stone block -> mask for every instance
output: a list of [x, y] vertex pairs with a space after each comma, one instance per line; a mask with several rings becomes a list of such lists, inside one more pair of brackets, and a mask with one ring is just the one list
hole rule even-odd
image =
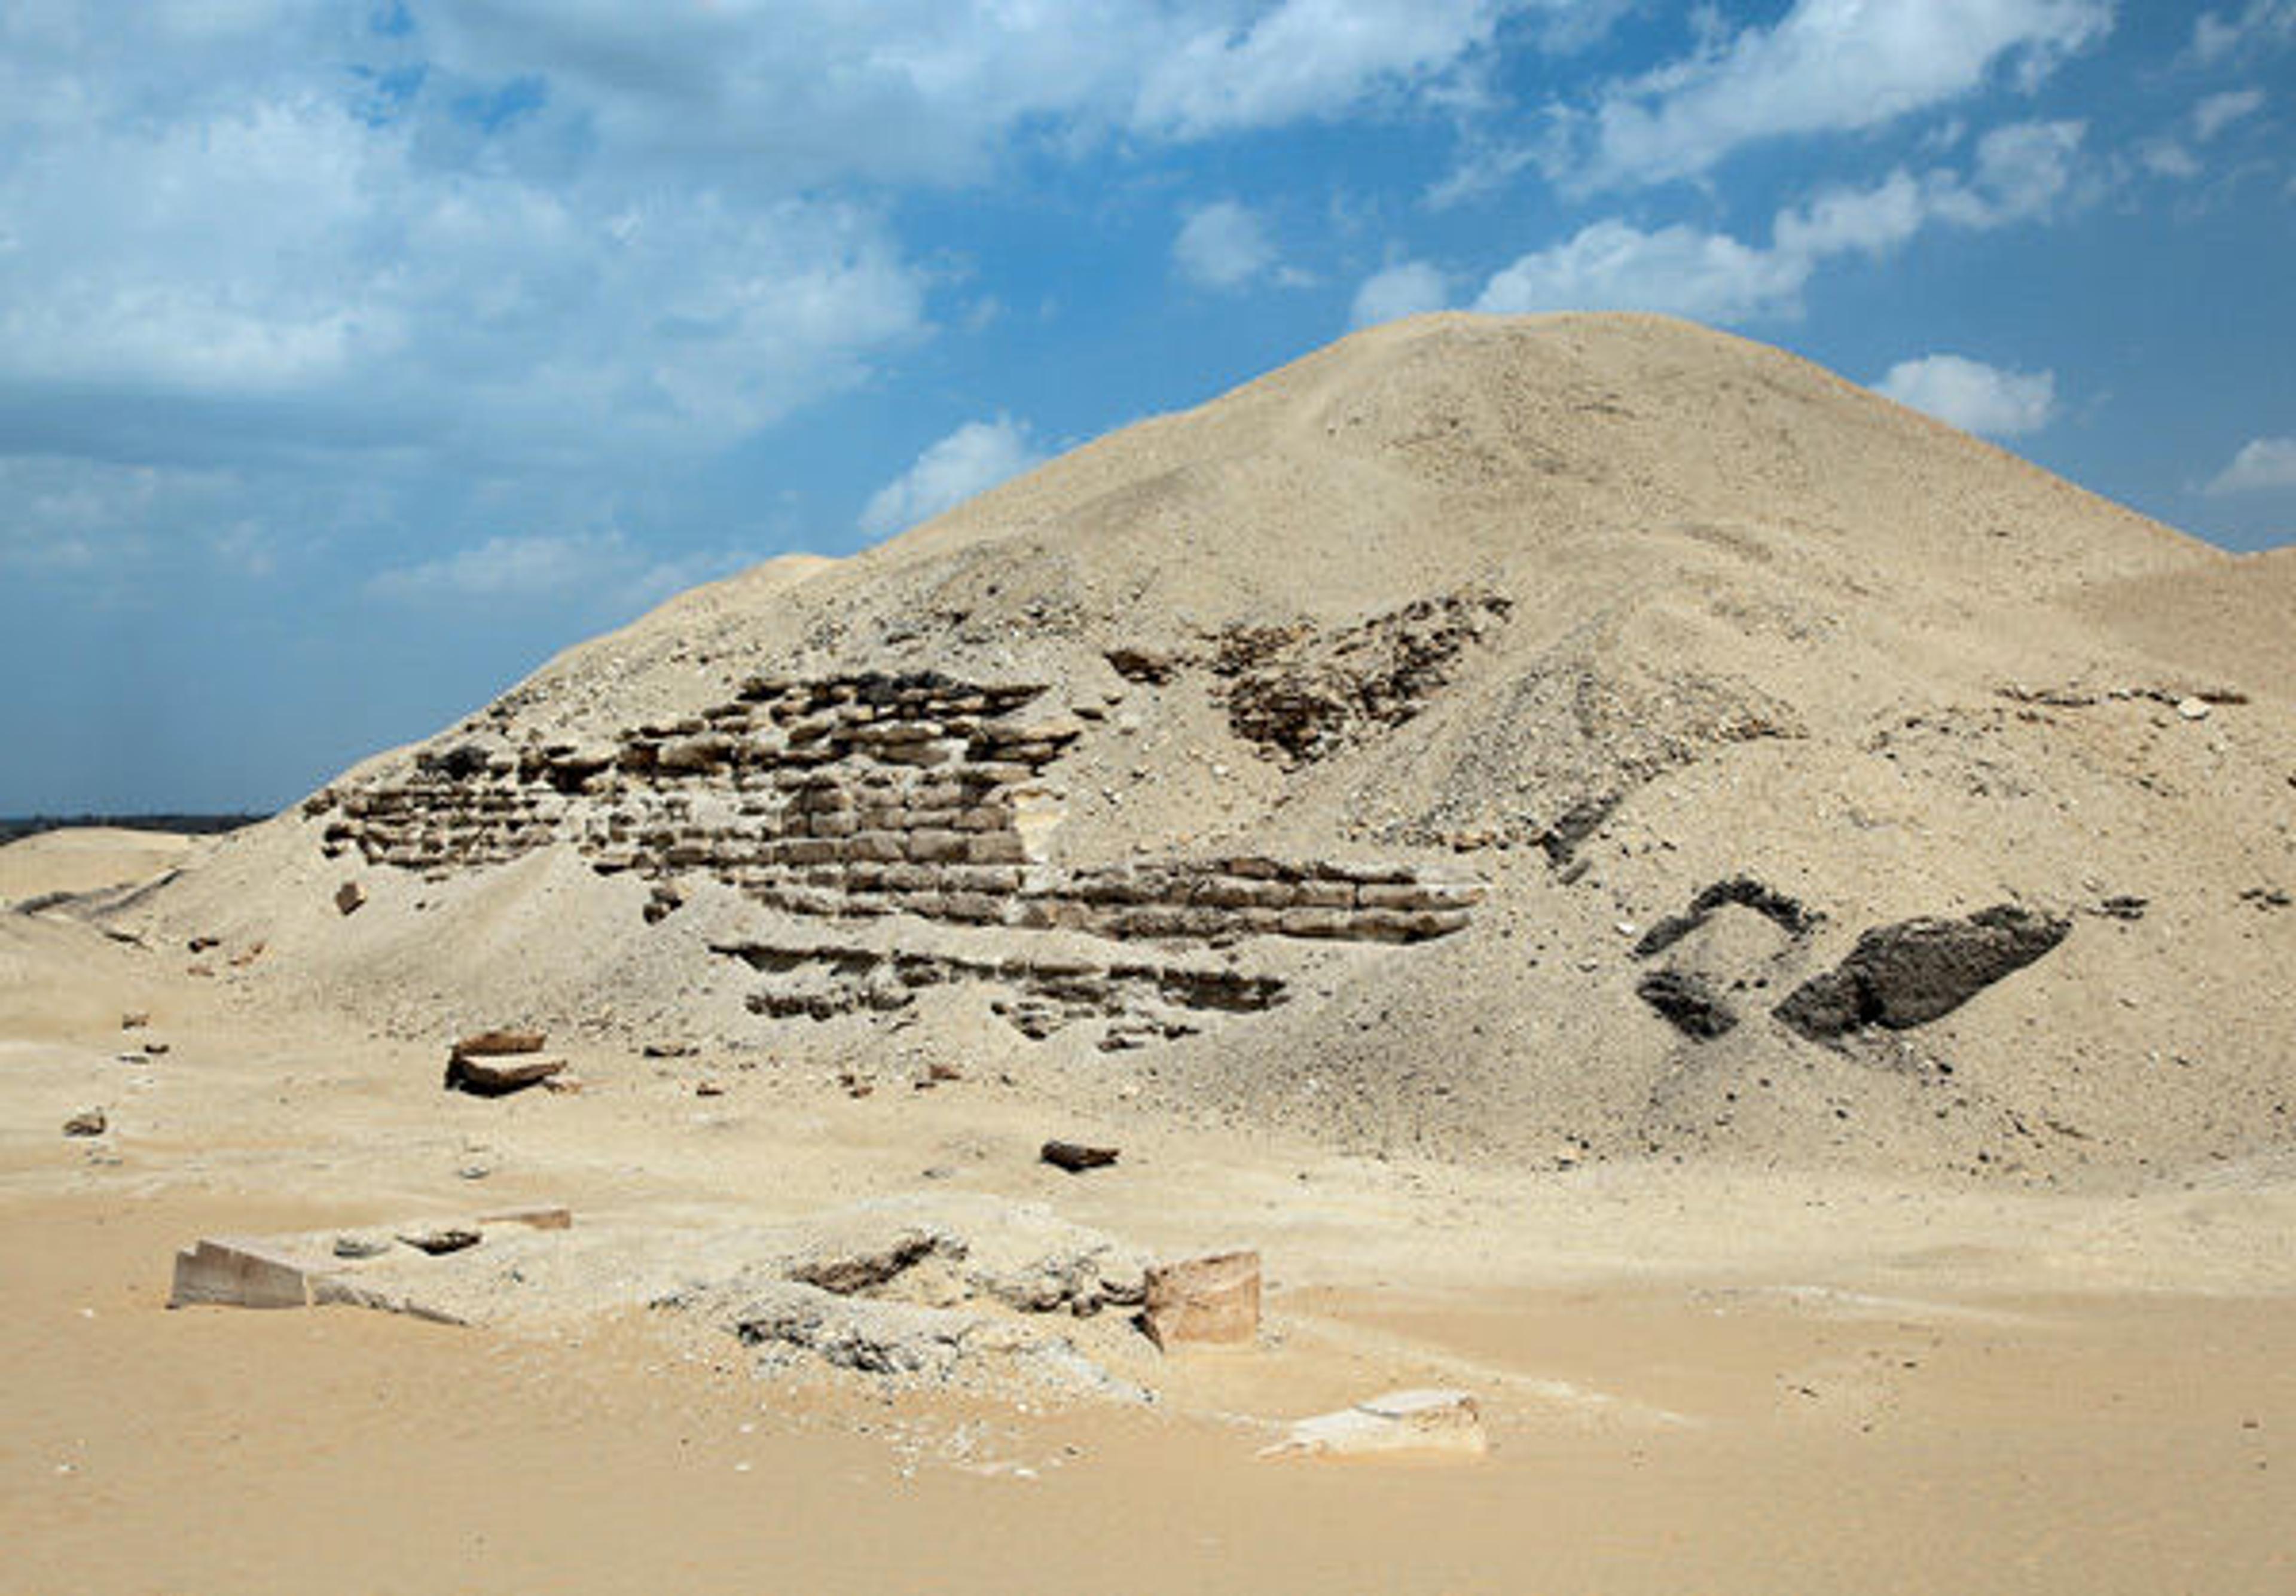
[[1354, 917], [1342, 909], [1321, 908], [1298, 908], [1280, 912], [1277, 924], [1282, 934], [1295, 937], [1325, 939], [1344, 939], [1350, 936]]
[[1152, 1266], [1146, 1272], [1143, 1327], [1160, 1349], [1168, 1352], [1179, 1345], [1250, 1344], [1256, 1337], [1260, 1322], [1261, 1267], [1258, 1251], [1236, 1251]]
[[1017, 831], [972, 832], [964, 851], [964, 857], [975, 864], [1020, 866], [1031, 862], [1031, 857], [1024, 839]]
[[214, 1304], [269, 1309], [306, 1307], [310, 1300], [311, 1272], [307, 1263], [264, 1244], [244, 1238], [201, 1239], [195, 1246], [177, 1252], [168, 1306]]
[[904, 840], [898, 834], [888, 831], [865, 831], [842, 840], [840, 846], [843, 857], [849, 861], [899, 862], [907, 858]]
[[1301, 880], [1294, 888], [1294, 901], [1300, 908], [1308, 909], [1347, 909], [1357, 906], [1357, 890], [1353, 884], [1326, 879]]
[[948, 829], [929, 828], [911, 831], [906, 835], [905, 854], [909, 860], [924, 862], [942, 862], [961, 861], [967, 858], [971, 838], [965, 834]]

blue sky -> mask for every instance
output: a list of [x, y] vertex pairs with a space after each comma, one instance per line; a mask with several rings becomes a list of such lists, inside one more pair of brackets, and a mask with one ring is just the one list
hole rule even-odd
[[691, 584], [788, 549], [848, 553], [1057, 451], [1144, 415], [1196, 402], [1367, 322], [1420, 309], [1667, 309], [1783, 345], [2009, 446], [2087, 486], [2232, 548], [2296, 537], [2296, 1], [1793, 0], [1691, 6], [1643, 0], [9, 0], [0, 24], [0, 810], [279, 806], [357, 758], [465, 713], [553, 652]]

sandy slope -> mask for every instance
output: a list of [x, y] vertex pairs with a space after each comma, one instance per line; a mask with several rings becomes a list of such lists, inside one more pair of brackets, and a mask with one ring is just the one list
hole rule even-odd
[[75, 827], [42, 833], [0, 846], [0, 907], [51, 893], [87, 892], [121, 883], [147, 880], [184, 864], [200, 845], [194, 839], [177, 835], [101, 827]]

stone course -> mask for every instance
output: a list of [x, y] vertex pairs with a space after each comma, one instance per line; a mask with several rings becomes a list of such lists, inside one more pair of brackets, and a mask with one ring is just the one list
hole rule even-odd
[[1409, 867], [1238, 857], [1068, 869], [1047, 857], [1062, 801], [1044, 773], [1084, 731], [1080, 720], [1040, 711], [1041, 686], [969, 684], [926, 673], [748, 681], [736, 700], [673, 724], [638, 726], [611, 743], [465, 741], [421, 751], [404, 777], [316, 794], [305, 813], [327, 818], [323, 845], [332, 855], [354, 849], [367, 863], [433, 874], [506, 863], [540, 847], [570, 843], [601, 874], [705, 875], [782, 912], [849, 920], [904, 914], [961, 925], [1086, 932], [1105, 937], [1198, 941], [1251, 934], [1402, 943], [1461, 930], [1484, 890], [1478, 883], [1431, 877]]

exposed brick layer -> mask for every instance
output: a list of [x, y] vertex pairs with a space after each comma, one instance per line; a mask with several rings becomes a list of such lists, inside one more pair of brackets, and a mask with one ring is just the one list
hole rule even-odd
[[1248, 934], [1404, 943], [1459, 930], [1483, 891], [1478, 884], [1430, 878], [1411, 868], [1236, 858], [1073, 870], [1048, 863], [1045, 847], [1062, 805], [1042, 774], [1084, 729], [1070, 718], [1033, 714], [1041, 687], [971, 685], [939, 677], [862, 675], [800, 682], [752, 680], [734, 701], [673, 725], [637, 727], [610, 744], [464, 744], [424, 751], [402, 779], [317, 794], [307, 811], [333, 815], [324, 834], [329, 850], [357, 849], [368, 862], [429, 873], [504, 863], [550, 844], [571, 844], [600, 872], [705, 875], [787, 913], [853, 918], [906, 913], [939, 921], [1024, 929], [1073, 929], [1111, 937], [1201, 939]]

